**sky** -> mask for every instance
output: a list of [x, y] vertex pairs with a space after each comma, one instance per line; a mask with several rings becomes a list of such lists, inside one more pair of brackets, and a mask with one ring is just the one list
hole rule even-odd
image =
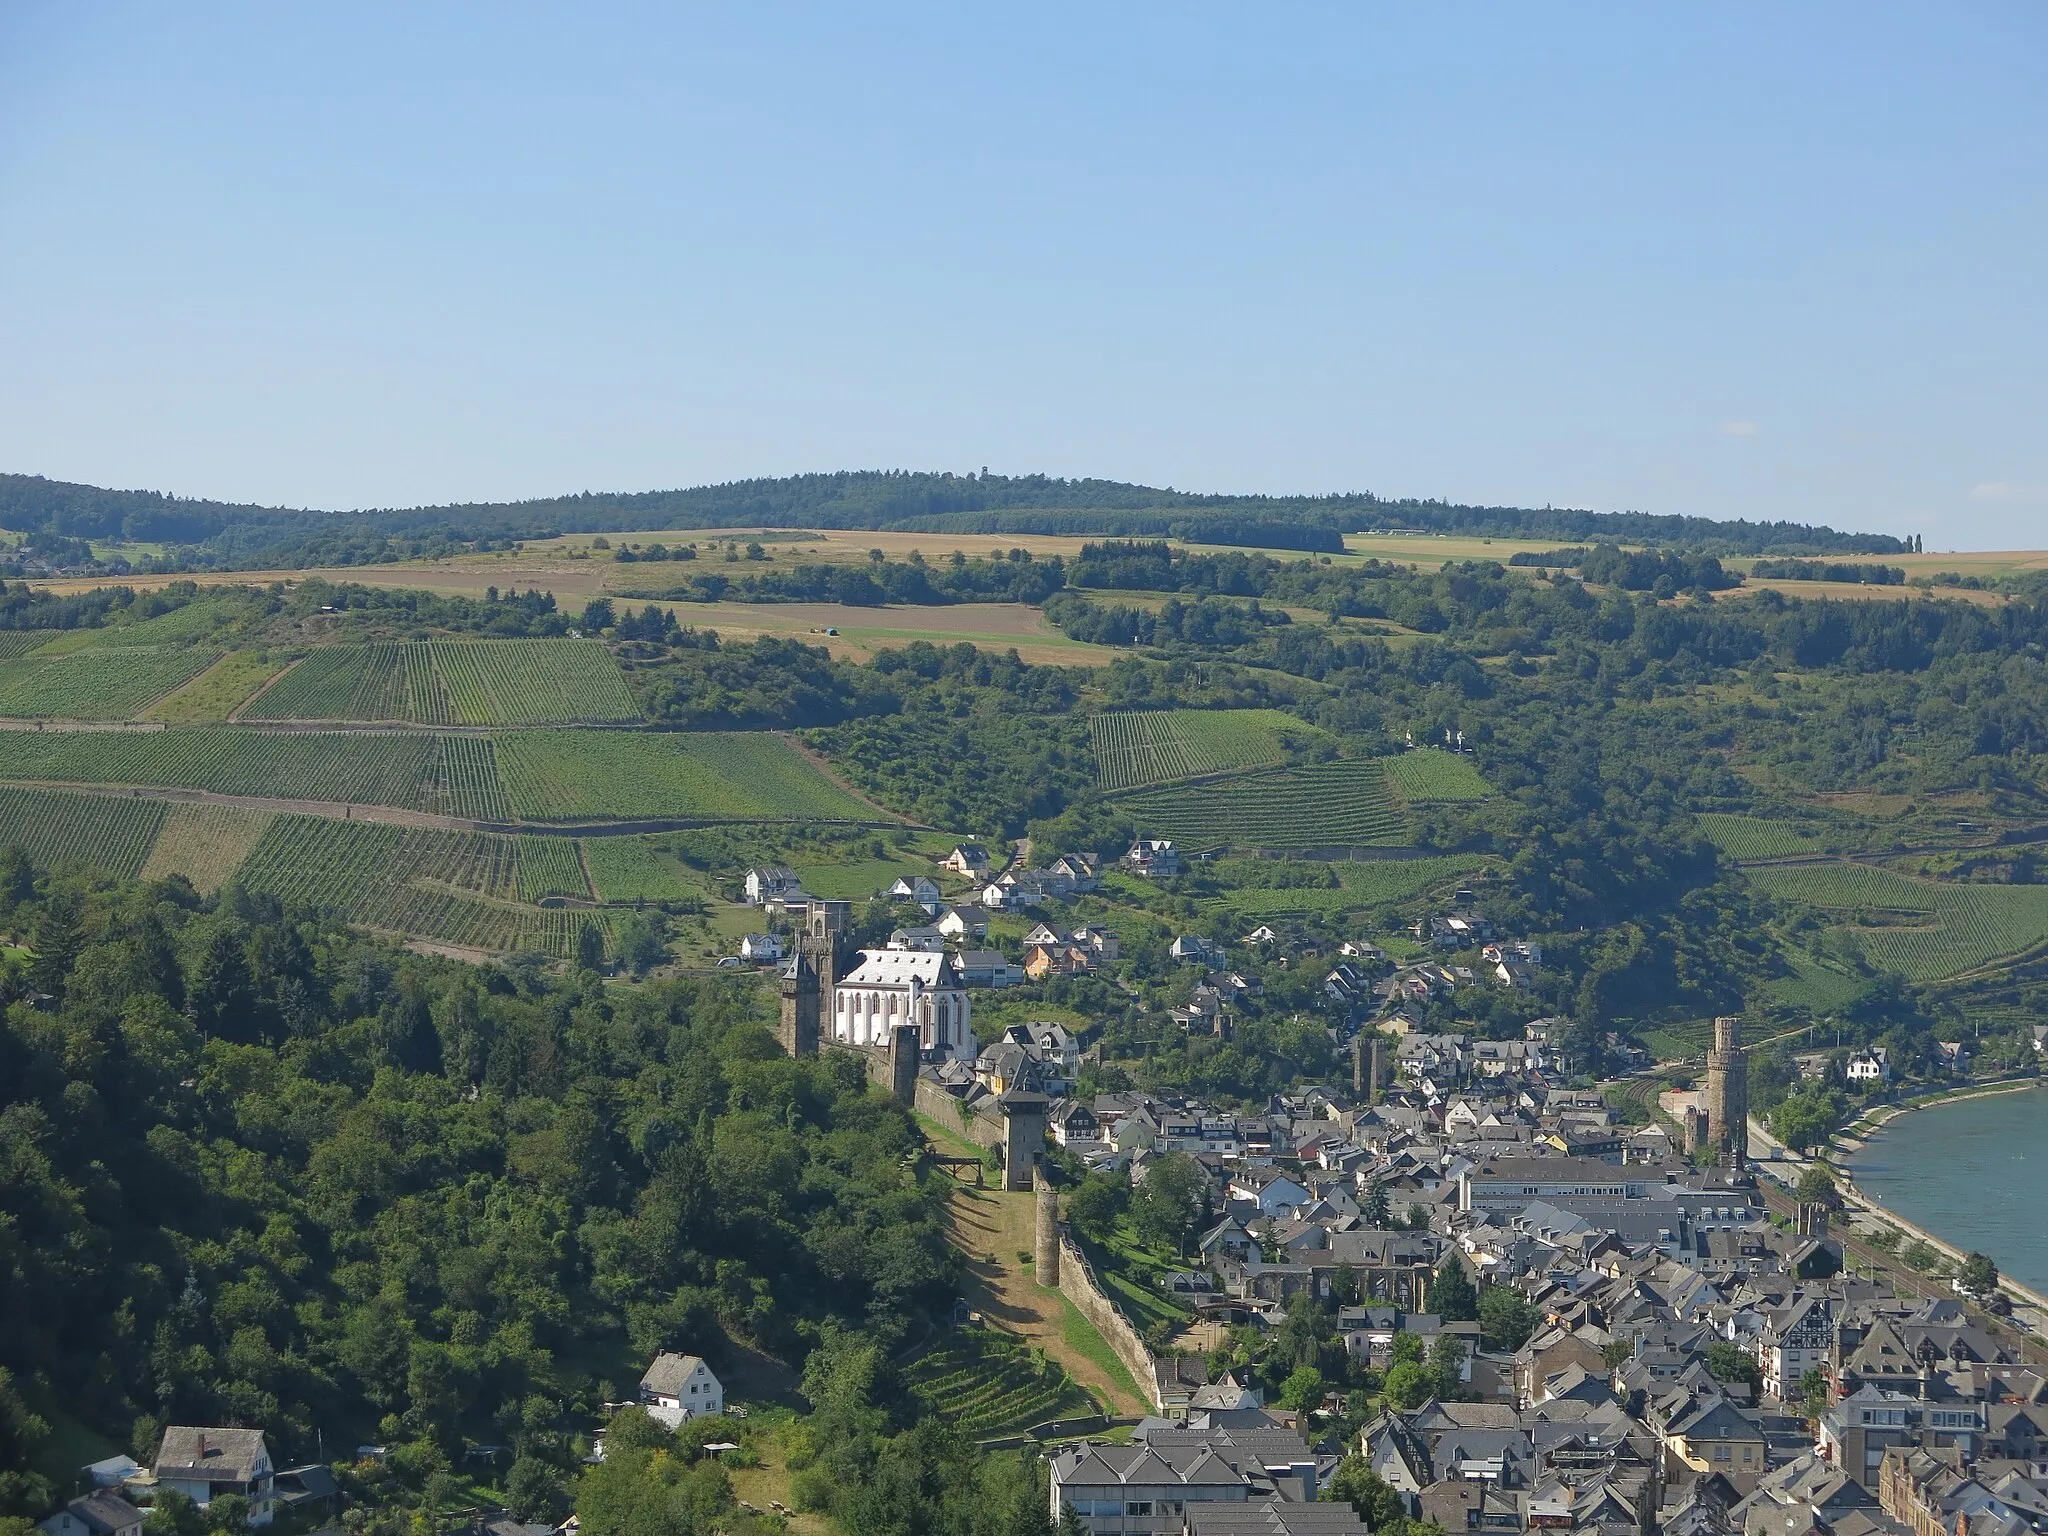
[[89, 0], [0, 0], [0, 470], [266, 504], [356, 508], [668, 487], [813, 470], [895, 468], [1098, 476], [1209, 491], [1380, 495], [1773, 518], [1924, 536], [1928, 550], [2048, 546], [2048, 18], [2039, 0], [1689, 5], [826, 5], [102, 4]]

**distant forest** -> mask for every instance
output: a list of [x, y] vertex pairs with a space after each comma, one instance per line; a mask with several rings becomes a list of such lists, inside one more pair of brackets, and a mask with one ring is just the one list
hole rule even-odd
[[368, 563], [472, 544], [576, 532], [764, 526], [920, 531], [1175, 537], [1217, 544], [1336, 551], [1347, 531], [1408, 529], [1486, 537], [1655, 544], [1715, 555], [1897, 554], [1909, 550], [1908, 540], [1802, 524], [1546, 508], [1483, 507], [1355, 493], [1314, 498], [1208, 495], [1101, 480], [892, 471], [848, 471], [630, 494], [592, 493], [520, 502], [339, 512], [237, 505], [150, 492], [113, 490], [28, 476], [0, 474], [0, 528], [55, 539], [125, 540], [170, 545], [160, 566], [234, 569]]

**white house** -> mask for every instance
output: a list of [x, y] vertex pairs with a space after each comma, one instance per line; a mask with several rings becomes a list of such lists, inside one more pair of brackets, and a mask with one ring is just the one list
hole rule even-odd
[[784, 952], [782, 935], [774, 933], [744, 935], [740, 942], [740, 954], [743, 959], [759, 962], [780, 960]]
[[1123, 863], [1135, 873], [1148, 878], [1160, 878], [1176, 876], [1182, 872], [1182, 864], [1179, 852], [1172, 841], [1138, 838], [1123, 857]]
[[1117, 933], [1113, 930], [1093, 925], [1085, 925], [1074, 930], [1070, 937], [1071, 943], [1091, 950], [1101, 961], [1114, 962], [1119, 958], [1119, 939]]
[[723, 1387], [702, 1358], [665, 1351], [657, 1356], [641, 1380], [638, 1399], [650, 1416], [672, 1428], [693, 1417], [721, 1415], [724, 1411]]
[[911, 901], [935, 910], [941, 899], [941, 891], [936, 882], [923, 874], [896, 879], [883, 894], [889, 899]]
[[887, 1048], [897, 1024], [914, 1023], [919, 1027], [921, 1048], [931, 1059], [975, 1058], [981, 1050], [971, 1030], [971, 1006], [960, 958], [952, 953], [886, 949], [861, 951], [861, 963], [835, 987], [832, 1008], [832, 1038], [846, 1044]]
[[1041, 923], [1036, 925], [1024, 936], [1023, 943], [1026, 947], [1059, 945], [1062, 941], [1061, 935], [1045, 924]]
[[1892, 1074], [1887, 1057], [1887, 1048], [1875, 1047], [1870, 1050], [1853, 1054], [1846, 1068], [1846, 1079], [1853, 1084], [1880, 1085], [1890, 1082]]
[[747, 904], [761, 905], [773, 897], [786, 895], [800, 889], [800, 880], [793, 870], [783, 867], [758, 867], [748, 869], [744, 876], [744, 900]]
[[963, 979], [967, 987], [984, 986], [1001, 989], [1022, 984], [1027, 979], [1023, 968], [1010, 962], [1001, 951], [978, 949], [961, 951], [958, 955]]
[[165, 1431], [153, 1470], [158, 1490], [180, 1491], [202, 1508], [222, 1494], [237, 1494], [249, 1500], [248, 1524], [258, 1526], [270, 1524], [275, 1510], [274, 1468], [261, 1430], [218, 1427], [172, 1426]]
[[949, 907], [937, 918], [935, 926], [945, 938], [955, 940], [969, 940], [985, 938], [988, 932], [988, 920], [971, 908]]
[[141, 1536], [145, 1514], [115, 1492], [97, 1488], [92, 1492], [69, 1500], [62, 1509], [39, 1522], [37, 1528], [48, 1536]]
[[888, 948], [895, 949], [937, 952], [945, 949], [945, 936], [937, 926], [924, 925], [915, 927], [895, 929], [889, 936]]

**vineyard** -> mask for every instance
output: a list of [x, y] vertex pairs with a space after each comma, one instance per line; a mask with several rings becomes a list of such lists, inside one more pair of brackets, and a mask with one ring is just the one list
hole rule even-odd
[[192, 680], [145, 711], [145, 717], [175, 723], [222, 722], [275, 672], [281, 664], [262, 651], [230, 652]]
[[433, 725], [506, 725], [632, 721], [641, 718], [614, 659], [599, 641], [562, 639], [446, 640], [333, 645], [317, 650], [291, 669], [242, 713], [246, 719], [399, 722]]
[[572, 838], [528, 835], [519, 837], [519, 887], [521, 900], [532, 902], [554, 896], [589, 900], [591, 895], [576, 841]]
[[1096, 1404], [1057, 1364], [1034, 1354], [1026, 1345], [993, 1329], [960, 1329], [947, 1336], [946, 1341], [915, 1360], [905, 1371], [907, 1384], [947, 1423], [969, 1437], [990, 1438], [1096, 1412]]
[[494, 744], [487, 738], [434, 735], [422, 732], [255, 731], [224, 727], [180, 727], [144, 732], [0, 731], [0, 779], [168, 787], [228, 794], [392, 806], [486, 820], [510, 820], [510, 805], [498, 776]]
[[1827, 840], [1818, 834], [1789, 822], [1746, 815], [1722, 813], [1700, 813], [1698, 818], [1708, 838], [1727, 855], [1738, 860], [1758, 860], [1828, 852]]
[[0, 789], [0, 846], [20, 846], [38, 867], [80, 865], [131, 878], [140, 872], [164, 823], [166, 807], [162, 801], [28, 789]]
[[1108, 792], [1129, 789], [1195, 776], [1274, 766], [1287, 761], [1282, 732], [1306, 738], [1323, 733], [1295, 717], [1274, 709], [1206, 711], [1192, 710], [1102, 714], [1091, 718], [1090, 729], [1099, 785]]
[[503, 734], [497, 738], [497, 761], [512, 803], [521, 816], [542, 822], [607, 818], [724, 821], [874, 820], [876, 811], [837, 786], [782, 737], [771, 733], [636, 733], [605, 731], [535, 731]]
[[1405, 826], [1391, 799], [1379, 759], [1356, 759], [1309, 765], [1222, 782], [1157, 790], [1124, 797], [1118, 803], [1145, 835], [1168, 838], [1191, 850], [1228, 844], [1241, 847], [1398, 846], [1405, 840]]
[[1767, 987], [1775, 1000], [1788, 1007], [1803, 1008], [1813, 1012], [1827, 1012], [1844, 1007], [1863, 990], [1863, 983], [1854, 977], [1801, 955], [1786, 955], [1791, 974], [1771, 979]]
[[1942, 883], [1913, 879], [1882, 868], [1852, 862], [1760, 867], [1747, 872], [1751, 882], [1772, 896], [1821, 908], [1843, 920], [1836, 931], [1855, 941], [1871, 964], [1918, 981], [1947, 977], [2048, 943], [2048, 886]]
[[219, 652], [193, 648], [137, 647], [89, 649], [56, 656], [33, 655], [0, 662], [0, 718], [122, 719], [193, 678], [216, 660]]
[[1387, 776], [1397, 792], [1409, 803], [1478, 801], [1488, 797], [1494, 792], [1469, 758], [1439, 749], [1420, 749], [1384, 759]]
[[0, 630], [0, 661], [25, 655], [38, 649], [58, 636], [61, 631], [27, 629], [29, 630]]
[[584, 844], [585, 855], [599, 900], [617, 903], [647, 901], [656, 903], [703, 897], [703, 884], [676, 860], [658, 851], [642, 838], [618, 836], [588, 838]]
[[211, 892], [230, 880], [271, 823], [273, 813], [228, 806], [179, 803], [172, 804], [141, 872], [142, 878], [155, 881], [175, 873], [185, 876], [200, 892]]

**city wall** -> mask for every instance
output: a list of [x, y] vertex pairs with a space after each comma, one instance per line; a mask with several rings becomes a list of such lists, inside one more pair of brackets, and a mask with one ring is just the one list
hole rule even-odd
[[1061, 1234], [1058, 1289], [1100, 1333], [1136, 1381], [1140, 1397], [1150, 1401], [1154, 1393], [1151, 1354], [1131, 1323], [1100, 1287], [1090, 1262], [1069, 1236]]

